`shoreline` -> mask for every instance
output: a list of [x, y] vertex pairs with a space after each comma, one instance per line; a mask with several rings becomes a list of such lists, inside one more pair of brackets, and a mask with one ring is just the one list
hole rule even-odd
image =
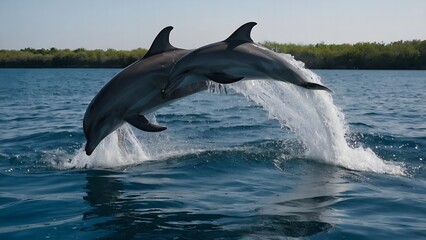
[[[413, 40], [411, 41], [398, 41], [387, 44], [374, 42], [370, 43], [342, 44], [323, 44], [325, 43], [307, 45], [289, 44], [285, 44], [267, 41], [259, 44], [278, 53], [283, 53], [292, 55], [295, 59], [304, 63], [306, 68], [311, 69], [331, 69], [364, 70], [426, 70], [426, 40]], [[116, 50], [112, 49], [104, 50], [99, 49], [91, 50], [80, 48], [74, 50], [50, 48], [51, 49], [40, 49], [26, 48], [19, 50], [0, 50], [0, 68], [123, 68], [143, 57], [146, 53], [147, 49], [141, 48], [130, 50]]]

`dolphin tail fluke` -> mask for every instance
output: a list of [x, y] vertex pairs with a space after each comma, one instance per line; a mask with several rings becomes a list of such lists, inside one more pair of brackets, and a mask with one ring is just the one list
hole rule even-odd
[[324, 90], [328, 92], [333, 92], [330, 89], [322, 85], [314, 83], [308, 82], [307, 82], [301, 86], [307, 89], [314, 90]]
[[167, 127], [162, 126], [151, 123], [145, 117], [141, 115], [137, 115], [126, 119], [127, 122], [133, 126], [143, 131], [150, 132], [158, 132], [163, 131], [167, 129]]

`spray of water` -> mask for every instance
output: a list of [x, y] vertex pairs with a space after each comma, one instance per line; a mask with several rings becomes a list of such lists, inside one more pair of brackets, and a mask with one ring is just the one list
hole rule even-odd
[[62, 168], [110, 168], [141, 163], [146, 160], [150, 159], [148, 152], [145, 148], [144, 144], [139, 141], [128, 124], [125, 124], [105, 138], [97, 147], [91, 156], [87, 156], [83, 147], [76, 151], [76, 155], [71, 158], [67, 161], [62, 163]]
[[[269, 117], [277, 119], [282, 125], [290, 128], [305, 147], [304, 157], [354, 170], [367, 171], [400, 175], [404, 175], [404, 168], [394, 163], [385, 161], [380, 158], [369, 148], [358, 147], [354, 148], [349, 146], [345, 137], [349, 130], [345, 121], [343, 113], [333, 104], [332, 95], [324, 91], [311, 91], [286, 83], [275, 81], [257, 81], [243, 81], [233, 84], [232, 87], [235, 91], [244, 95], [248, 98], [260, 105], [269, 113]], [[310, 81], [321, 84], [320, 77], [308, 70], [304, 68], [304, 64], [295, 60], [291, 55], [283, 54], [281, 56], [299, 68]]]
[[[148, 160], [153, 160], [168, 159], [172, 157], [178, 157], [183, 155], [200, 153], [206, 150], [193, 148], [186, 149], [176, 145], [175, 140], [162, 133], [144, 133], [137, 131], [141, 135], [137, 136], [130, 125], [126, 123], [109, 135], [101, 142], [90, 156], [87, 156], [84, 150], [84, 146], [77, 150], [75, 154], [71, 156], [63, 152], [56, 152], [50, 156], [55, 155], [57, 159], [53, 159], [54, 165], [58, 168], [64, 169], [83, 168], [114, 168], [132, 165], [136, 165]], [[156, 122], [155, 116], [151, 116], [151, 122]], [[139, 139], [143, 139], [142, 143]], [[63, 159], [69, 159], [66, 161]]]

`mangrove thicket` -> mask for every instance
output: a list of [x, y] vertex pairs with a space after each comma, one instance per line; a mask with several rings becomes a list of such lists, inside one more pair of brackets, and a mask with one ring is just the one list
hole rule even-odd
[[[332, 44], [323, 44], [325, 43], [307, 45], [291, 44], [285, 44], [267, 41], [260, 44], [263, 46], [279, 53], [287, 53], [293, 55], [296, 59], [304, 62], [307, 68], [318, 69], [417, 69], [426, 70], [426, 40], [413, 40], [411, 41], [399, 41], [386, 44], [380, 43]], [[75, 50], [50, 48], [51, 49], [40, 49], [27, 48], [19, 50], [0, 50], [0, 68], [122, 68], [143, 57], [147, 50], [140, 48], [132, 50], [116, 50], [112, 49], [104, 50], [89, 50], [81, 48]]]

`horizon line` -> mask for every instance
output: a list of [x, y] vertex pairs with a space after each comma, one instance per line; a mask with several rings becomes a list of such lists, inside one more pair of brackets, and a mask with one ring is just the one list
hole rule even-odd
[[[323, 41], [322, 42], [314, 43], [295, 43], [291, 42], [283, 43], [275, 41], [266, 40], [262, 42], [257, 42], [258, 44], [273, 43], [284, 45], [293, 45], [304, 46], [327, 45], [352, 45], [368, 43], [373, 44], [377, 44], [388, 45], [399, 42], [403, 42], [426, 41], [426, 39], [413, 39], [409, 40], [399, 40], [387, 42], [383, 41], [379, 42], [380, 41], [361, 41], [353, 43], [327, 43]], [[84, 47], [70, 48], [47, 47], [47, 48], [43, 47], [39, 48], [31, 47], [23, 47], [25, 48], [16, 49], [18, 48], [11, 49], [7, 49], [1, 48], [0, 51], [21, 51], [26, 49], [43, 50], [51, 50], [52, 48], [58, 50], [69, 50], [73, 51], [81, 49], [82, 50], [86, 50], [91, 51], [98, 50], [109, 51], [107, 50], [122, 51], [131, 51], [140, 49], [143, 50], [147, 50], [151, 47], [145, 48], [146, 47], [141, 47], [130, 49], [103, 48], [86, 48]]]

